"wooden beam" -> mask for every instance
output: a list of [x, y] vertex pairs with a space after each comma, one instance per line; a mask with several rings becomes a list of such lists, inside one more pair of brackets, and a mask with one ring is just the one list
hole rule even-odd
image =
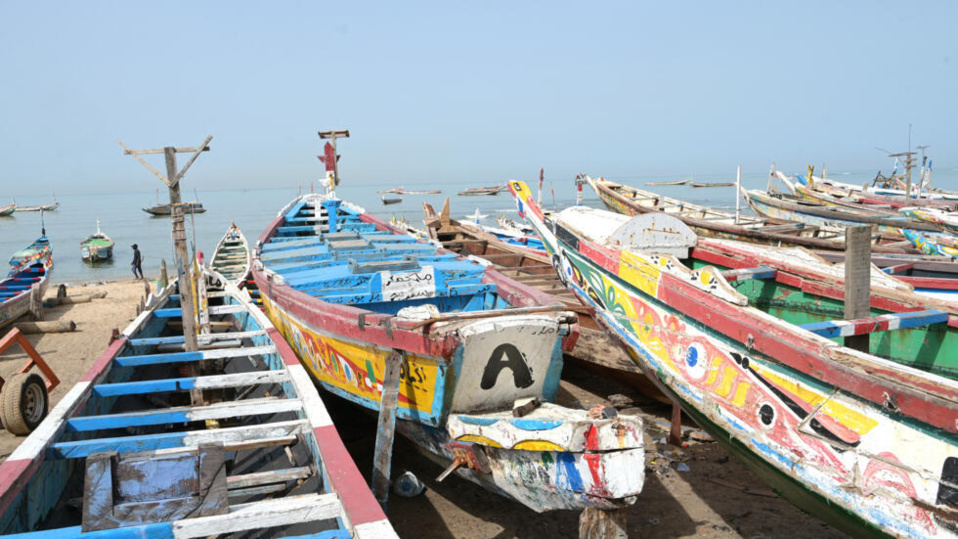
[[[845, 293], [844, 316], [846, 320], [856, 320], [869, 317], [871, 311], [870, 307], [871, 237], [871, 226], [855, 226], [846, 228], [845, 257], [844, 267], [845, 273]], [[870, 344], [870, 338], [868, 333], [851, 335], [845, 339], [845, 346], [868, 353]]]
[[400, 379], [400, 373], [404, 354], [394, 349], [387, 357], [385, 361], [385, 370], [380, 405], [377, 435], [375, 445], [372, 490], [376, 499], [385, 510], [388, 499], [389, 482], [391, 470], [391, 461]]

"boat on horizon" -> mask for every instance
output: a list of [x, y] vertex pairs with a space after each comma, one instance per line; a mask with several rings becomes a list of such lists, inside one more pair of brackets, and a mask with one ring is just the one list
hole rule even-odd
[[53, 202], [45, 204], [29, 205], [25, 206], [17, 205], [15, 199], [14, 200], [15, 211], [22, 212], [56, 211], [59, 208], [60, 204], [57, 200], [55, 194], [53, 197]]
[[397, 194], [381, 194], [381, 200], [384, 205], [389, 205], [401, 203], [403, 200], [401, 196]]
[[[809, 513], [850, 534], [864, 536], [955, 537], [958, 526], [958, 423], [958, 305], [914, 295], [909, 286], [873, 268], [869, 315], [858, 320], [844, 320], [844, 267], [824, 263], [807, 251], [699, 237], [681, 221], [663, 213], [629, 217], [579, 205], [545, 218], [525, 183], [513, 182], [510, 186], [520, 213], [536, 228], [568, 289], [593, 307], [601, 324], [621, 341], [645, 372], [705, 430], [782, 496]], [[869, 335], [866, 353], [842, 344], [847, 337]]]
[[97, 231], [89, 236], [80, 243], [81, 253], [81, 257], [85, 262], [94, 263], [110, 260], [113, 258], [114, 241], [100, 230], [100, 220], [97, 218]]
[[[154, 216], [172, 216], [172, 206], [167, 203], [165, 204], [157, 204], [149, 208], [142, 208], [144, 212], [146, 212]], [[182, 203], [184, 207], [184, 214], [193, 214], [204, 213], [206, 210], [200, 202], [195, 200]]]

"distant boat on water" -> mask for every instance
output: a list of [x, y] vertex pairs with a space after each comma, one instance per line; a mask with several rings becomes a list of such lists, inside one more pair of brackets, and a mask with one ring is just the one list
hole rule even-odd
[[14, 198], [14, 208], [16, 212], [27, 212], [50, 211], [56, 211], [60, 205], [54, 194], [53, 198], [53, 202], [46, 204], [24, 206], [16, 205], [16, 202]]
[[[143, 211], [155, 216], [170, 216], [172, 213], [172, 206], [169, 204], [158, 204], [149, 208], [143, 208]], [[186, 202], [180, 204], [186, 206], [185, 213], [204, 213], [206, 210], [200, 202], [196, 201]]]
[[[154, 216], [170, 216], [172, 213], [172, 206], [168, 203], [159, 203], [159, 192], [157, 189], [157, 203], [153, 206], [149, 208], [141, 208], [146, 212]], [[188, 214], [191, 213], [195, 214], [199, 213], [203, 213], [207, 210], [203, 206], [197, 199], [187, 202], [179, 203], [185, 207], [184, 212]]]
[[0, 207], [0, 216], [11, 216], [16, 210], [18, 206], [14, 203], [8, 205]]
[[676, 186], [688, 184], [690, 180], [686, 179], [686, 180], [673, 181], [667, 182], [646, 182], [645, 186]]
[[733, 182], [690, 182], [689, 185], [694, 188], [722, 187], [730, 187], [736, 184]]
[[89, 236], [80, 243], [82, 259], [87, 262], [94, 263], [113, 259], [113, 255], [114, 241], [100, 230], [100, 222], [97, 218], [97, 229], [96, 233]]
[[458, 193], [461, 196], [481, 196], [496, 195], [508, 187], [504, 184], [502, 185], [492, 186], [486, 187], [470, 188]]
[[400, 203], [402, 202], [402, 197], [397, 194], [381, 194], [381, 200], [384, 205], [388, 205]]

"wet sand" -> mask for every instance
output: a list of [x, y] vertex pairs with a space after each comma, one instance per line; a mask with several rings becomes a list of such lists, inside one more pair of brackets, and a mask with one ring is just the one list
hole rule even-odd
[[[630, 395], [637, 404], [624, 412], [640, 412], [647, 420], [645, 489], [628, 512], [629, 537], [666, 538], [688, 537], [729, 538], [838, 538], [844, 535], [778, 497], [715, 442], [690, 440], [690, 448], [669, 447], [664, 440], [670, 407], [643, 401], [643, 397], [628, 387], [567, 362], [559, 397], [561, 404], [588, 408], [615, 393]], [[392, 469], [393, 478], [408, 469], [427, 486], [424, 494], [412, 498], [390, 497], [387, 514], [401, 537], [433, 539], [466, 538], [577, 538], [578, 514], [570, 511], [539, 514], [453, 475], [440, 484], [434, 480], [443, 470], [419, 453], [413, 444], [399, 437], [396, 444]], [[51, 393], [51, 409], [77, 382], [107, 346], [113, 329], [123, 330], [136, 315], [136, 306], [145, 295], [143, 281], [129, 280], [68, 288], [69, 296], [105, 290], [109, 295], [93, 302], [45, 309], [45, 320], [73, 320], [78, 325], [74, 333], [29, 335], [29, 340], [61, 379], [61, 384]], [[321, 393], [351, 454], [368, 480], [370, 474], [376, 425], [372, 415], [325, 392]], [[9, 376], [28, 359], [16, 345], [0, 358], [0, 375]], [[24, 439], [0, 430], [0, 462]], [[46, 297], [56, 296], [56, 285], [51, 285]], [[680, 463], [688, 467], [688, 471], [678, 471]]]

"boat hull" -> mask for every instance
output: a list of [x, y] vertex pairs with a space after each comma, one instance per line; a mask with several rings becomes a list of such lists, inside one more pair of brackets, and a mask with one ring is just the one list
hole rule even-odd
[[[445, 467], [456, 461], [461, 466], [457, 473], [537, 510], [625, 507], [635, 502], [644, 478], [641, 419], [632, 416], [612, 419], [590, 418], [586, 412], [548, 406], [557, 394], [564, 350], [574, 347], [578, 328], [574, 316], [546, 295], [523, 286], [474, 261], [467, 261], [410, 237], [350, 204], [313, 195], [294, 200], [261, 237], [252, 275], [262, 295], [266, 313], [319, 385], [337, 395], [375, 412], [381, 408], [387, 357], [400, 353], [397, 412], [397, 429]], [[363, 252], [350, 251], [350, 266], [336, 265], [333, 259], [308, 259], [329, 247], [340, 249], [345, 235], [353, 246], [373, 241], [394, 251], [412, 249], [425, 265], [409, 269], [340, 273], [360, 260], [382, 265], [374, 249], [366, 259]], [[349, 297], [342, 303], [328, 302], [294, 287], [298, 284], [317, 296], [323, 272], [332, 271], [334, 298]], [[436, 308], [474, 296], [468, 290], [496, 290], [496, 296], [484, 296], [480, 308], [457, 307], [453, 313]], [[624, 436], [594, 437], [595, 445], [587, 446], [583, 432], [615, 423]], [[513, 418], [512, 409], [521, 397], [547, 403], [524, 418]], [[393, 305], [380, 311], [363, 309], [364, 293]], [[375, 275], [363, 291], [352, 292], [347, 286], [369, 275]], [[543, 433], [554, 431], [567, 434], [544, 444]], [[487, 432], [495, 423], [511, 442]], [[317, 220], [336, 223], [335, 228], [304, 224]], [[461, 295], [457, 290], [469, 279], [479, 279]], [[423, 318], [415, 313], [428, 306], [434, 313]], [[301, 265], [328, 264], [314, 271]], [[419, 304], [436, 296], [440, 302]], [[565, 463], [555, 472], [555, 462]]]
[[[525, 184], [513, 184], [520, 208], [538, 228], [551, 255], [560, 262], [567, 287], [595, 309], [598, 320], [629, 349], [634, 359], [703, 427], [791, 502], [848, 532], [860, 536], [888, 535], [904, 537], [954, 537], [956, 529], [951, 494], [958, 457], [958, 439], [954, 432], [945, 432], [888, 410], [849, 391], [828, 384], [760, 351], [766, 346], [758, 341], [774, 334], [782, 350], [806, 344], [791, 342], [782, 330], [769, 323], [766, 335], [753, 335], [726, 317], [728, 299], [693, 297], [688, 287], [719, 291], [724, 287], [709, 270], [681, 270], [681, 263], [672, 257], [602, 250], [567, 231], [557, 234], [542, 219]], [[809, 346], [808, 361], [821, 361], [827, 341]], [[683, 285], [673, 280], [674, 271], [688, 276], [695, 285]], [[744, 342], [728, 337], [738, 334]]]

